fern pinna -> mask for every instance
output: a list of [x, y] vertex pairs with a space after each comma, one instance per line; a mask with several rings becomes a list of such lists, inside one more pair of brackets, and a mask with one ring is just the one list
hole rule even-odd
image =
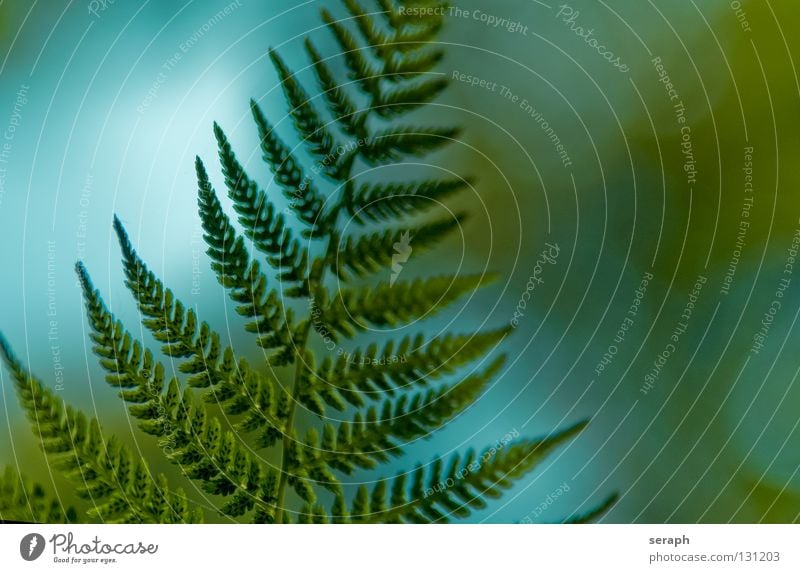
[[[409, 5], [443, 6], [436, 2], [378, 0], [378, 10], [370, 14], [357, 0], [343, 0], [349, 16], [338, 20], [325, 9], [321, 15], [339, 46], [350, 82], [341, 85], [330, 63], [308, 39], [304, 45], [326, 107], [326, 116], [277, 51], [269, 52], [286, 98], [293, 127], [315, 161], [311, 171], [279, 134], [255, 100], [250, 105], [264, 160], [272, 171], [273, 184], [264, 190], [246, 172], [221, 126], [214, 124], [226, 194], [233, 204], [236, 222], [224, 210], [201, 158], [196, 161], [199, 211], [212, 268], [265, 355], [264, 364], [252, 366], [164, 285], [134, 250], [120, 219], [114, 218], [126, 279], [147, 328], [182, 375], [167, 379], [168, 369], [110, 313], [82, 263], [77, 265], [96, 355], [142, 431], [155, 437], [165, 456], [218, 503], [217, 510], [227, 519], [267, 522], [441, 522], [464, 517], [496, 497], [584, 427], [582, 422], [539, 439], [516, 439], [501, 448], [442, 457], [368, 486], [350, 487], [345, 478], [403, 455], [403, 444], [428, 437], [474, 403], [503, 364], [503, 356], [451, 383], [440, 381], [484, 357], [504, 339], [509, 330], [435, 336], [412, 335], [350, 351], [329, 353], [318, 363], [315, 347], [338, 346], [373, 327], [397, 327], [434, 314], [490, 281], [487, 275], [445, 276], [364, 284], [377, 271], [394, 266], [395, 245], [412, 240], [415, 254], [432, 247], [463, 222], [463, 213], [436, 221], [423, 216], [436, 204], [472, 185], [464, 178], [376, 182], [362, 175], [365, 168], [402, 164], [409, 157], [423, 157], [453, 140], [459, 129], [448, 127], [420, 128], [403, 119], [441, 93], [448, 81], [431, 71], [441, 60], [443, 51], [432, 42], [443, 24], [442, 10], [405, 10]], [[180, 490], [172, 492], [165, 476], [156, 477], [118, 441], [104, 438], [96, 422], [65, 406], [22, 368], [4, 342], [1, 348], [24, 406], [41, 437], [43, 446], [84, 487], [82, 493], [94, 506], [92, 517], [103, 520], [160, 522], [195, 521], [203, 517]], [[27, 513], [14, 505], [9, 515], [55, 520], [54, 506], [43, 494], [9, 473], [0, 486], [13, 492], [7, 497], [35, 499]], [[274, 191], [277, 187], [296, 221], [287, 220]], [[343, 234], [343, 222], [364, 228], [361, 234]], [[345, 419], [336, 423], [328, 417], [333, 409]], [[65, 521], [76, 518], [71, 509], [60, 514]], [[289, 384], [275, 373], [290, 370]], [[402, 221], [402, 229], [382, 229]]]

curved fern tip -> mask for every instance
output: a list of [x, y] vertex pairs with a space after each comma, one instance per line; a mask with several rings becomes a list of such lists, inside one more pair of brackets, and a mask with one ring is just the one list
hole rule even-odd
[[2, 333], [0, 333], [0, 356], [7, 367], [11, 372], [12, 376], [19, 378], [20, 374], [24, 369], [21, 364], [8, 341]]
[[589, 424], [591, 420], [587, 418], [587, 419], [582, 420], [563, 430], [554, 434], [552, 439], [559, 440], [563, 440], [572, 438], [580, 434]]
[[78, 274], [79, 279], [84, 280], [84, 279], [88, 280], [88, 273], [82, 261], [75, 262], [75, 269], [77, 276]]
[[221, 127], [216, 120], [213, 123], [213, 130], [216, 138], [219, 143], [226, 140], [226, 137]]
[[304, 41], [304, 44], [307, 50], [312, 56], [314, 60], [321, 60], [323, 59], [316, 48], [312, 40], [307, 36]]
[[5, 361], [8, 362], [13, 355], [9, 344], [4, 334], [0, 331], [0, 353]]
[[479, 286], [487, 286], [501, 279], [502, 275], [496, 272], [485, 272], [480, 277]]
[[85, 295], [89, 295], [94, 290], [92, 282], [88, 271], [82, 261], [78, 261], [75, 266], [75, 270], [77, 275], [83, 291]]
[[204, 163], [200, 157], [196, 156], [195, 164], [196, 172], [200, 186], [200, 191], [202, 192], [208, 190], [209, 180], [207, 172]]
[[121, 248], [126, 259], [130, 257], [133, 249], [127, 232], [118, 216], [114, 213], [113, 222], [113, 228], [117, 236]]

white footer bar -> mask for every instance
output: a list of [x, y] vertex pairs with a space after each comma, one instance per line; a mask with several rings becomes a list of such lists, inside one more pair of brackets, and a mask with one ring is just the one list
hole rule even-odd
[[559, 525], [299, 526], [181, 525], [175, 526], [89, 525], [62, 526], [0, 525], [0, 571], [106, 571], [110, 572], [175, 571], [208, 571], [233, 573], [258, 567], [261, 571], [280, 570], [362, 573], [494, 572], [523, 571], [564, 571], [596, 570], [639, 573], [647, 571], [800, 572], [800, 525]]

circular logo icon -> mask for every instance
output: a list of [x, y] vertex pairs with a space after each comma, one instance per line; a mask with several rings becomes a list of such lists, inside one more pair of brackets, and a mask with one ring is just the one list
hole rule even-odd
[[32, 533], [24, 536], [21, 541], [20, 546], [20, 553], [23, 559], [27, 561], [33, 561], [39, 558], [42, 554], [45, 548], [45, 538], [41, 535], [36, 533]]

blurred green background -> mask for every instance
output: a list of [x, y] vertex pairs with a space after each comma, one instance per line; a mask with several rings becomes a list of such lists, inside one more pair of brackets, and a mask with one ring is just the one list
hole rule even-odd
[[[534, 436], [589, 416], [590, 428], [473, 521], [512, 522], [523, 519], [564, 482], [571, 487], [538, 519], [550, 522], [589, 508], [613, 490], [622, 496], [604, 522], [788, 522], [800, 515], [800, 398], [796, 324], [800, 309], [800, 270], [793, 264], [793, 238], [800, 228], [797, 171], [800, 90], [795, 61], [800, 6], [792, 0], [630, 1], [575, 0], [563, 6], [534, 0], [462, 1], [446, 20], [444, 74], [476, 77], [491, 88], [457, 80], [441, 99], [416, 115], [418, 122], [457, 123], [466, 129], [460, 141], [432, 159], [435, 166], [478, 177], [477, 192], [453, 205], [473, 213], [461, 236], [455, 236], [439, 251], [410, 258], [408, 273], [423, 274], [448, 268], [500, 271], [503, 280], [430, 326], [434, 331], [455, 317], [455, 330], [508, 324], [546, 242], [561, 248], [504, 348], [511, 358], [507, 369], [475, 406], [430, 442], [415, 443], [393, 469], [467, 445], [491, 444], [512, 430]], [[194, 154], [213, 164], [216, 151], [211, 125], [220, 121], [253, 174], [268, 182], [246, 102], [257, 97], [276, 124], [287, 112], [265, 50], [276, 46], [296, 71], [306, 67], [302, 38], [311, 33], [324, 49], [334, 49], [317, 15], [322, 5], [344, 14], [335, 1], [77, 3], [4, 0], [0, 4], [0, 153], [0, 252], [0, 328], [27, 364], [66, 400], [98, 415], [107, 430], [129, 437], [158, 468], [154, 444], [132, 425], [91, 355], [73, 264], [82, 258], [113, 311], [135, 332], [139, 317], [124, 284], [110, 219], [117, 212], [147, 263], [187, 302], [240, 346], [250, 343], [206, 264], [195, 205]], [[0, 462], [19, 466], [25, 474], [69, 491], [44, 463], [3, 372]], [[614, 53], [628, 72], [602, 58], [598, 45]], [[213, 15], [228, 5], [231, 13], [198, 34]], [[211, 169], [212, 180], [221, 188], [221, 175]], [[491, 25], [505, 17], [514, 27]], [[241, 352], [257, 357], [255, 345]]]

